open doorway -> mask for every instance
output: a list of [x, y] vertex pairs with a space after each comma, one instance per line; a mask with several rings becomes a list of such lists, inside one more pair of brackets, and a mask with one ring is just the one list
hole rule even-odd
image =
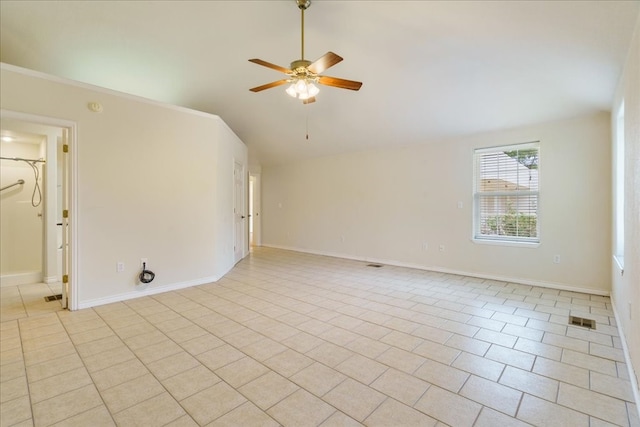
[[70, 299], [72, 295], [69, 270], [71, 265], [71, 238], [69, 196], [71, 192], [69, 149], [74, 125], [65, 121], [11, 112], [3, 111], [0, 120], [0, 186], [3, 190], [0, 194], [1, 231], [0, 236], [0, 285], [4, 295], [19, 296], [27, 316], [30, 306], [37, 312], [56, 303], [59, 308], [71, 308]]

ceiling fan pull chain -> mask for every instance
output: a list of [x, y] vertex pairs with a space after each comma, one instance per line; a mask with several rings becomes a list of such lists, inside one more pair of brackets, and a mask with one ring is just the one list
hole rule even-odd
[[306, 140], [309, 140], [309, 131], [308, 122], [309, 110], [307, 107], [306, 112]]

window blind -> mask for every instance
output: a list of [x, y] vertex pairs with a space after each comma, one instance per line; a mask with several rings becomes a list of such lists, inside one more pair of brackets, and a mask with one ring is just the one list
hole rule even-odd
[[538, 213], [539, 183], [539, 143], [528, 143], [509, 146], [478, 149], [474, 154], [476, 164], [475, 169], [474, 200], [475, 216], [474, 227], [476, 239], [483, 239], [530, 242], [539, 242]]

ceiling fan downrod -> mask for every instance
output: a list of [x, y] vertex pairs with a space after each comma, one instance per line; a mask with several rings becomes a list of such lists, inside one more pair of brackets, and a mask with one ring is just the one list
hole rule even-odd
[[312, 0], [296, 0], [297, 5], [298, 7], [301, 11], [301, 60], [304, 61], [304, 11], [308, 8], [310, 7], [311, 1]]

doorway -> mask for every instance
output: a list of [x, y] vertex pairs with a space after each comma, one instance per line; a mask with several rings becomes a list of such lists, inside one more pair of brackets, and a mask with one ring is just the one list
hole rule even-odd
[[234, 263], [238, 262], [244, 257], [246, 244], [245, 229], [245, 222], [247, 214], [245, 207], [246, 194], [245, 193], [245, 178], [244, 165], [234, 160], [233, 180], [234, 178], [234, 251]]
[[70, 269], [72, 265], [71, 239], [72, 231], [70, 219], [71, 169], [72, 164], [69, 160], [69, 150], [76, 125], [66, 121], [2, 110], [0, 118], [0, 176], [2, 191], [0, 195], [1, 226], [0, 241], [1, 248], [0, 271], [0, 284], [2, 288], [15, 286], [20, 290], [28, 288], [49, 295], [42, 295], [42, 300], [59, 304], [64, 308], [74, 308]]

